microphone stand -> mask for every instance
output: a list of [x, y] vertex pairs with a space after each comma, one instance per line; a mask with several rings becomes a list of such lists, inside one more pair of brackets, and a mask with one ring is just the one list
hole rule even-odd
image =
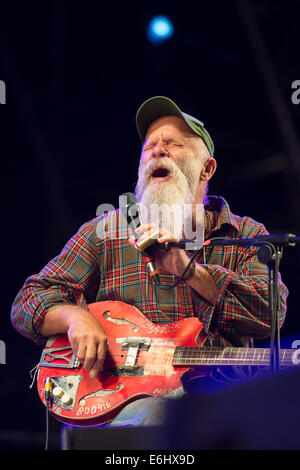
[[[271, 371], [276, 375], [280, 369], [280, 327], [279, 316], [280, 298], [278, 285], [279, 265], [281, 260], [284, 246], [294, 246], [300, 242], [300, 238], [292, 234], [280, 234], [278, 235], [260, 235], [256, 236], [251, 239], [239, 239], [213, 238], [205, 241], [203, 245], [210, 246], [228, 246], [232, 245], [243, 246], [260, 246], [257, 255], [260, 262], [268, 266], [269, 274], [268, 292], [269, 300], [268, 310], [272, 321], [271, 326], [270, 357], [270, 365]], [[178, 243], [182, 249], [184, 241]]]

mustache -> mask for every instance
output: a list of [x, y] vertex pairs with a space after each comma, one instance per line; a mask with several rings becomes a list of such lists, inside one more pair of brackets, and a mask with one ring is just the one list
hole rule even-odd
[[162, 157], [156, 160], [150, 160], [146, 166], [140, 169], [139, 173], [139, 177], [143, 177], [142, 178], [147, 180], [152, 176], [155, 171], [159, 169], [163, 169], [167, 170], [170, 174], [175, 176], [181, 173], [182, 174], [180, 167], [167, 157]]

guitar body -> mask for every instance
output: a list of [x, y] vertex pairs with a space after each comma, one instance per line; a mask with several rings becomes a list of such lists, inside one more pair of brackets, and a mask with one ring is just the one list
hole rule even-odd
[[[193, 317], [165, 325], [155, 324], [150, 321], [135, 307], [121, 302], [113, 301], [106, 301], [89, 304], [89, 310], [101, 325], [108, 337], [109, 342], [103, 370], [96, 378], [91, 379], [89, 374], [73, 355], [67, 335], [58, 335], [49, 339], [43, 351], [39, 367], [37, 382], [39, 397], [57, 419], [67, 424], [78, 426], [96, 426], [112, 420], [122, 408], [131, 401], [148, 396], [164, 396], [182, 385], [181, 378], [190, 368], [186, 366], [178, 366], [174, 367], [172, 363], [176, 346], [202, 346], [206, 338], [202, 331], [202, 325], [198, 318]], [[48, 380], [51, 385], [51, 402], [47, 402], [45, 394], [45, 384]]]

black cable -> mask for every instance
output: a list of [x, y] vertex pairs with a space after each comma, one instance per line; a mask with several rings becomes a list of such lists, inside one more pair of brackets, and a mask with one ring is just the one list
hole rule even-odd
[[46, 413], [46, 423], [45, 444], [45, 450], [48, 450], [49, 438], [49, 409], [51, 408], [52, 404], [53, 395], [52, 394], [52, 382], [51, 380], [48, 376], [45, 380], [45, 386], [44, 391], [45, 395]]
[[164, 290], [168, 290], [172, 289], [178, 285], [183, 279], [186, 273], [187, 273], [199, 252], [202, 248], [202, 246], [199, 250], [195, 251], [195, 252], [190, 259], [190, 260], [187, 266], [182, 274], [175, 282], [170, 285], [164, 285], [156, 283], [156, 284], [160, 289]]
[[49, 440], [49, 413], [48, 402], [46, 405], [46, 422], [45, 439], [45, 450], [48, 450]]

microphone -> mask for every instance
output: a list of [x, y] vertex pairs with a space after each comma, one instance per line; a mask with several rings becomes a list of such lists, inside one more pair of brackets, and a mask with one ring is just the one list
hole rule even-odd
[[[125, 198], [127, 202], [124, 207], [122, 204], [122, 212], [126, 219], [128, 225], [133, 233], [134, 237], [136, 241], [136, 248], [141, 252], [146, 264], [150, 277], [160, 286], [159, 270], [155, 269], [153, 262], [154, 260], [153, 255], [155, 251], [159, 248], [159, 244], [156, 241], [159, 233], [158, 231], [153, 234], [145, 239], [139, 242], [137, 241], [139, 236], [136, 232], [136, 228], [138, 228], [141, 224], [140, 208], [135, 196], [133, 193], [125, 193], [120, 197]], [[157, 246], [154, 246], [155, 241]]]
[[[140, 212], [138, 203], [134, 194], [129, 192], [123, 194], [120, 198], [120, 205], [122, 214], [131, 230], [133, 234], [136, 241], [139, 237], [136, 232], [136, 228], [138, 228], [141, 224]], [[126, 202], [123, 206], [123, 198], [125, 198]]]
[[[156, 241], [159, 235], [159, 231], [158, 230], [151, 234], [145, 239], [138, 241], [139, 236], [136, 232], [136, 230], [141, 224], [140, 207], [133, 193], [128, 192], [119, 197], [120, 202], [120, 206], [122, 213], [136, 240], [136, 248], [141, 252], [147, 251], [148, 256], [149, 256], [159, 249], [168, 251], [170, 248], [175, 247], [182, 249], [195, 250], [201, 249], [203, 245], [203, 240], [197, 241], [193, 239], [183, 240], [176, 242], [160, 244]], [[125, 205], [123, 203], [125, 198]]]

